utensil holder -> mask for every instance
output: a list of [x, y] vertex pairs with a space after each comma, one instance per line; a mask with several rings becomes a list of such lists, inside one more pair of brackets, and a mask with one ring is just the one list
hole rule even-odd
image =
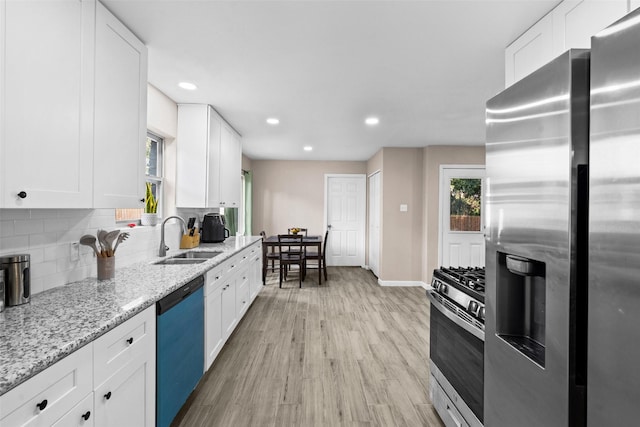
[[97, 280], [107, 280], [115, 278], [115, 257], [97, 257]]
[[186, 235], [187, 234], [183, 235], [182, 236], [180, 244], [180, 249], [190, 249], [199, 246], [200, 240], [200, 235], [201, 234], [197, 233], [192, 236]]

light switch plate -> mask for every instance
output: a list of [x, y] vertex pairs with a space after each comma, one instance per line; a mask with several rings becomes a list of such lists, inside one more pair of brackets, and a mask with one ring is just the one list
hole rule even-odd
[[408, 210], [408, 205], [406, 204], [401, 204], [400, 207], [400, 211], [403, 212], [407, 212]]

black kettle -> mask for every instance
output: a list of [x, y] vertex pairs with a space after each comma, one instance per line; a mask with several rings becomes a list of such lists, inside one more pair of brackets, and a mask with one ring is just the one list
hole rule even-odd
[[214, 243], [223, 242], [227, 236], [229, 238], [229, 230], [225, 226], [224, 216], [217, 213], [205, 214], [203, 221], [200, 241], [203, 243]]

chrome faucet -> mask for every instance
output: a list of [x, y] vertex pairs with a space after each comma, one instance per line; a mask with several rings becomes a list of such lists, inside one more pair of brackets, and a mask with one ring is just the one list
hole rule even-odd
[[166, 253], [169, 247], [165, 245], [165, 223], [170, 219], [174, 218], [179, 220], [182, 224], [183, 234], [186, 234], [186, 225], [185, 220], [178, 216], [169, 216], [162, 222], [161, 229], [161, 238], [159, 252], [157, 256], [162, 257], [166, 256]]

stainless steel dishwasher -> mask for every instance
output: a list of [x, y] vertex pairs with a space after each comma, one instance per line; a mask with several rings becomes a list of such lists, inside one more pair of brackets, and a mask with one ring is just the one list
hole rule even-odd
[[204, 277], [200, 276], [157, 302], [156, 385], [157, 392], [156, 407], [156, 426], [161, 427], [169, 426], [203, 375], [204, 357], [204, 300], [203, 293]]

